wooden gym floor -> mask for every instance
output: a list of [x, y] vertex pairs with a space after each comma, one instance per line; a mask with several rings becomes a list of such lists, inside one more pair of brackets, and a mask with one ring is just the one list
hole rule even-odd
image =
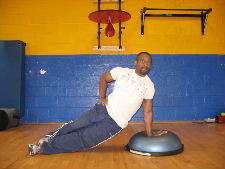
[[179, 123], [175, 124], [154, 124], [154, 128], [171, 130], [179, 136], [185, 146], [184, 152], [180, 154], [172, 156], [152, 157], [137, 155], [124, 151], [123, 146], [127, 144], [131, 136], [137, 132], [144, 130], [144, 124], [131, 124], [117, 136], [112, 139], [93, 149], [84, 152], [59, 154], [53, 155], [37, 155], [32, 157], [27, 154], [27, 144], [34, 142], [47, 133], [56, 129], [60, 125], [22, 125], [16, 128], [13, 128], [0, 132], [0, 169], [57, 169], [134, 169], [225, 169], [225, 124], [215, 124], [193, 123]]

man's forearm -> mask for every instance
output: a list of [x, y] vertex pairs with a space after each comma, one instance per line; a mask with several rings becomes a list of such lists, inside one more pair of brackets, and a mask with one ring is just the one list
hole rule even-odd
[[106, 98], [106, 94], [108, 86], [108, 83], [114, 81], [114, 79], [112, 77], [110, 72], [107, 72], [103, 74], [100, 79], [99, 88], [99, 92], [101, 103], [106, 106], [108, 105], [108, 100]]
[[144, 120], [145, 124], [145, 128], [148, 136], [152, 136], [152, 128], [153, 116], [153, 112], [148, 112], [144, 113], [145, 115]]
[[105, 80], [104, 75], [100, 78], [100, 82], [99, 91], [100, 99], [102, 99], [106, 98], [106, 93], [108, 85], [107, 81]]

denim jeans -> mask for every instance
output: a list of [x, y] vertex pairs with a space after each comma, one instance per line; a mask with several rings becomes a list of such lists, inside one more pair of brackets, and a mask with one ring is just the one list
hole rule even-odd
[[53, 154], [69, 152], [74, 152], [83, 151], [94, 147], [109, 139], [118, 133], [123, 129], [117, 125], [117, 124], [108, 114], [106, 107], [101, 104], [96, 104], [93, 108], [89, 110], [78, 118], [76, 120], [66, 123], [53, 133], [52, 132], [49, 141], [45, 142], [41, 145], [41, 154]]

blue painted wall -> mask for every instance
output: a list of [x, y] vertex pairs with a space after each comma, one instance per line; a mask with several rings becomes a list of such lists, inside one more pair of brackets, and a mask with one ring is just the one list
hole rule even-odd
[[[137, 56], [133, 54], [119, 55], [83, 54], [85, 55], [32, 55], [26, 56], [26, 114], [21, 122], [65, 122], [74, 119], [94, 105], [99, 100], [98, 95], [99, 77], [105, 72], [117, 66], [134, 68], [133, 62]], [[156, 94], [154, 100], [155, 121], [189, 121], [202, 120], [207, 117], [213, 117], [220, 112], [225, 111], [225, 55], [201, 54], [187, 54], [165, 55], [155, 54], [153, 57], [153, 67], [149, 75], [155, 84], [156, 90]], [[143, 121], [143, 109], [140, 109], [137, 114], [133, 117], [132, 121], [138, 122]], [[113, 85], [111, 82], [109, 92], [112, 91]], [[40, 70], [47, 71], [41, 75]]]

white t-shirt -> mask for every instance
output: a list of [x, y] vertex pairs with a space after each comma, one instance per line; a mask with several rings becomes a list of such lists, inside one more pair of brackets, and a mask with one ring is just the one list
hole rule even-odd
[[140, 107], [142, 105], [143, 99], [153, 99], [153, 98], [155, 91], [154, 85], [153, 83], [147, 75], [143, 77], [140, 76], [135, 73], [135, 69], [124, 68], [120, 67], [116, 67], [110, 71], [112, 77], [115, 81], [115, 85], [113, 91], [108, 97], [108, 101], [107, 110], [109, 114], [115, 121], [120, 127], [125, 128], [128, 124], [128, 122], [137, 111]]

